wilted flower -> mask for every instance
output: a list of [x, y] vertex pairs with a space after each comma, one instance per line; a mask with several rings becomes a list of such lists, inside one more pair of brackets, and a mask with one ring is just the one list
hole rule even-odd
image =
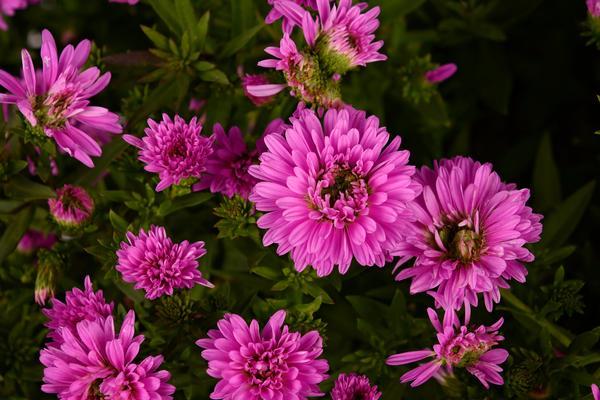
[[56, 236], [52, 233], [46, 233], [33, 229], [29, 229], [23, 236], [17, 245], [17, 249], [20, 253], [29, 254], [33, 253], [36, 249], [47, 249], [52, 247], [57, 240]]
[[107, 304], [104, 298], [102, 290], [94, 292], [90, 277], [86, 276], [84, 283], [84, 290], [76, 288], [66, 292], [64, 303], [55, 298], [51, 298], [51, 307], [42, 309], [44, 314], [49, 320], [46, 324], [49, 330], [48, 337], [54, 340], [57, 345], [61, 344], [62, 336], [58, 332], [59, 328], [67, 329], [71, 330], [73, 334], [76, 334], [76, 327], [79, 322], [84, 320], [93, 321], [99, 319], [104, 319], [108, 317], [112, 314], [114, 306], [112, 302]]
[[224, 318], [218, 322], [218, 329], [208, 331], [208, 338], [198, 340], [195, 344], [204, 349], [201, 356], [208, 361], [207, 375], [220, 380], [209, 398], [230, 400], [236, 398], [248, 400], [277, 399], [305, 399], [312, 396], [322, 396], [318, 384], [327, 378], [328, 364], [326, 360], [317, 358], [322, 355], [322, 341], [317, 331], [311, 331], [304, 335], [296, 332], [290, 332], [287, 326], [283, 325], [286, 315], [285, 311], [281, 310], [272, 315], [265, 327], [261, 331], [258, 322], [253, 319], [249, 326], [238, 314], [225, 314]]
[[192, 243], [185, 241], [178, 243], [173, 243], [166, 233], [164, 227], [151, 226], [147, 234], [142, 228], [137, 236], [130, 232], [126, 233], [127, 242], [121, 242], [120, 250], [117, 251], [118, 262], [116, 268], [122, 275], [124, 281], [135, 284], [135, 289], [145, 289], [147, 299], [154, 299], [163, 295], [172, 295], [174, 289], [191, 288], [197, 284], [209, 287], [214, 287], [211, 283], [202, 277], [202, 273], [197, 269], [198, 265], [197, 259], [206, 254], [203, 241]]
[[141, 139], [131, 135], [123, 135], [124, 140], [130, 144], [140, 149], [139, 154], [139, 159], [146, 164], [145, 171], [159, 173], [160, 182], [156, 187], [156, 191], [161, 191], [172, 185], [184, 184], [193, 182], [183, 182], [189, 180], [197, 180], [206, 169], [206, 162], [208, 157], [212, 152], [214, 137], [205, 137], [201, 136], [202, 125], [195, 116], [188, 124], [177, 114], [173, 122], [167, 114], [163, 114], [163, 120], [159, 123], [148, 118], [148, 126], [145, 130], [145, 136]]
[[212, 152], [206, 163], [206, 170], [199, 182], [192, 188], [196, 190], [203, 190], [208, 188], [212, 193], [220, 193], [231, 198], [236, 194], [246, 200], [257, 180], [249, 174], [248, 170], [250, 166], [258, 161], [258, 157], [265, 149], [263, 139], [268, 134], [281, 131], [284, 124], [283, 120], [277, 118], [268, 125], [262, 137], [257, 141], [254, 149], [249, 150], [244, 140], [241, 130], [237, 127], [231, 127], [227, 133], [219, 123], [214, 125], [213, 130], [215, 139]]
[[364, 375], [348, 374], [341, 373], [336, 380], [333, 388], [330, 394], [332, 400], [378, 400], [382, 394], [378, 391], [377, 386], [371, 386], [371, 384], [368, 377]]
[[406, 223], [412, 216], [407, 206], [420, 192], [420, 186], [411, 180], [415, 167], [407, 165], [410, 152], [399, 149], [401, 140], [397, 135], [388, 145], [390, 135], [375, 116], [367, 117], [366, 113], [349, 107], [340, 110], [330, 109], [321, 121], [313, 110], [300, 108], [290, 120], [292, 126], [283, 132], [266, 136], [265, 141], [268, 150], [260, 156], [260, 165], [250, 167], [250, 174], [259, 179], [250, 198], [256, 205], [257, 210], [266, 212], [258, 221], [258, 227], [268, 230], [263, 239], [264, 246], [278, 243], [278, 255], [290, 253], [297, 270], [302, 271], [310, 264], [321, 277], [330, 274], [336, 265], [342, 274], [346, 273], [353, 259], [363, 266], [377, 265], [383, 267], [388, 258], [388, 251], [397, 247], [404, 232], [408, 227]]
[[59, 57], [54, 39], [49, 31], [43, 30], [42, 35], [41, 57], [43, 61], [42, 71], [36, 72], [30, 55], [26, 50], [22, 50], [22, 81], [0, 70], [0, 86], [4, 87], [10, 94], [0, 94], [0, 103], [15, 104], [31, 126], [31, 131], [40, 138], [53, 138], [60, 149], [89, 167], [93, 167], [92, 157], [101, 156], [102, 150], [97, 138], [99, 134], [113, 133], [121, 133], [122, 129], [117, 115], [104, 108], [89, 105], [89, 99], [103, 90], [108, 84], [111, 77], [110, 73], [101, 75], [98, 68], [92, 67], [82, 71], [91, 49], [91, 43], [85, 39], [75, 49], [70, 44], [63, 50]]
[[398, 266], [414, 257], [414, 265], [401, 271], [397, 276], [397, 280], [412, 278], [411, 293], [429, 291], [440, 307], [460, 309], [463, 304], [477, 306], [479, 293], [483, 294], [486, 308], [491, 311], [494, 303], [500, 300], [500, 288], [508, 288], [511, 278], [524, 283], [527, 271], [522, 263], [533, 261], [534, 255], [523, 245], [540, 240], [542, 215], [534, 214], [526, 204], [529, 197], [529, 189], [518, 190], [514, 184], [503, 183], [490, 164], [481, 164], [469, 158], [457, 157], [436, 162], [433, 170], [423, 167], [414, 177], [423, 186], [423, 194], [410, 204], [416, 219], [404, 233], [406, 239], [398, 243], [392, 254], [401, 257]]
[[505, 338], [497, 333], [503, 322], [503, 318], [499, 319], [496, 323], [488, 327], [481, 325], [475, 329], [470, 329], [468, 315], [465, 318], [465, 323], [461, 325], [453, 309], [447, 310], [444, 317], [443, 324], [439, 321], [437, 313], [430, 307], [427, 311], [432, 324], [437, 332], [438, 344], [433, 346], [433, 350], [429, 349], [408, 352], [392, 355], [385, 361], [389, 365], [403, 365], [419, 361], [428, 358], [434, 359], [402, 375], [400, 379], [402, 383], [411, 382], [411, 386], [415, 387], [424, 383], [432, 377], [442, 381], [445, 375], [451, 375], [454, 368], [464, 368], [478, 379], [484, 387], [489, 388], [489, 384], [502, 385], [504, 381], [499, 373], [502, 369], [499, 365], [506, 361], [509, 354], [506, 350], [492, 348]]
[[437, 67], [425, 73], [425, 78], [428, 82], [433, 84], [438, 83], [444, 81], [448, 79], [456, 73], [457, 69], [456, 64], [452, 63], [448, 63]]
[[77, 228], [89, 220], [94, 210], [94, 202], [90, 195], [82, 187], [66, 184], [63, 187], [56, 190], [56, 198], [50, 198], [48, 202], [50, 213], [56, 222], [63, 228]]
[[[259, 106], [272, 102], [274, 98], [274, 95], [278, 93], [288, 86], [285, 84], [275, 84], [271, 83], [265, 74], [245, 74], [241, 76], [241, 83], [245, 95], [254, 105]], [[253, 87], [252, 94], [248, 89], [249, 85]]]
[[55, 332], [61, 337], [60, 346], [49, 346], [41, 351], [40, 360], [44, 367], [42, 391], [46, 393], [57, 394], [59, 399], [117, 399], [140, 400], [148, 399], [171, 400], [175, 387], [167, 383], [170, 378], [169, 371], [157, 370], [163, 360], [162, 356], [149, 356], [137, 365], [133, 362], [139, 351], [140, 345], [144, 339], [143, 335], [134, 336], [135, 315], [133, 311], [129, 311], [121, 327], [119, 334], [115, 334], [113, 317], [91, 320], [83, 320], [77, 324], [74, 330], [61, 327]]
[[44, 305], [47, 300], [54, 297], [57, 277], [63, 264], [63, 260], [59, 254], [51, 250], [41, 249], [37, 255], [37, 272], [34, 291], [34, 299], [37, 304]]

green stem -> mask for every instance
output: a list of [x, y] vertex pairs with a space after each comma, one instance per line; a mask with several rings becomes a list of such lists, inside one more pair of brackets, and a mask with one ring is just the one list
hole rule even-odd
[[565, 347], [569, 347], [572, 341], [572, 334], [557, 326], [543, 317], [537, 316], [534, 311], [511, 292], [505, 289], [501, 289], [502, 299], [519, 311], [527, 314], [529, 318], [539, 325], [540, 327], [544, 329], [562, 345]]

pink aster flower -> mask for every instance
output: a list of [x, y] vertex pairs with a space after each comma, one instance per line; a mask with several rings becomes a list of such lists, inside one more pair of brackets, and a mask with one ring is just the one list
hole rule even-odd
[[74, 331], [60, 326], [56, 332], [61, 337], [60, 346], [49, 346], [41, 351], [40, 360], [44, 367], [42, 392], [56, 394], [60, 400], [75, 400], [97, 398], [136, 400], [154, 399], [159, 400], [170, 400], [175, 388], [167, 383], [171, 375], [166, 371], [157, 369], [163, 361], [162, 357], [148, 357], [138, 364], [133, 363], [144, 337], [140, 335], [134, 337], [135, 314], [130, 310], [121, 327], [119, 334], [116, 334], [112, 315], [104, 319], [83, 320], [77, 324]]
[[140, 149], [139, 154], [139, 159], [146, 164], [145, 171], [159, 173], [160, 182], [156, 187], [156, 191], [161, 191], [172, 185], [178, 185], [189, 179], [195, 180], [199, 178], [206, 169], [206, 160], [212, 152], [214, 137], [205, 137], [201, 136], [202, 125], [195, 116], [188, 124], [180, 116], [176, 115], [174, 121], [166, 114], [163, 114], [163, 120], [159, 123], [148, 118], [148, 126], [145, 130], [145, 136], [141, 139], [131, 135], [123, 135], [124, 140], [130, 144]]
[[94, 291], [90, 277], [86, 276], [84, 282], [84, 290], [76, 288], [66, 292], [64, 303], [55, 298], [51, 298], [51, 307], [43, 309], [44, 315], [49, 319], [45, 326], [49, 329], [48, 337], [54, 340], [55, 345], [61, 345], [62, 335], [58, 333], [59, 328], [68, 329], [75, 334], [77, 324], [82, 320], [93, 321], [100, 319], [104, 319], [112, 315], [114, 305], [112, 302], [107, 304], [104, 298], [102, 290]]
[[599, 387], [595, 384], [592, 384], [591, 387], [591, 389], [593, 397], [594, 400], [600, 400], [600, 391]]
[[348, 374], [343, 374], [342, 372], [336, 380], [333, 388], [330, 394], [332, 400], [378, 400], [382, 395], [382, 393], [378, 391], [377, 386], [371, 386], [371, 384], [368, 377], [364, 375]]
[[56, 198], [49, 198], [48, 202], [50, 213], [56, 222], [61, 226], [65, 228], [74, 228], [79, 227], [84, 223], [89, 220], [94, 210], [94, 201], [84, 188], [66, 183], [63, 187], [56, 190]]
[[463, 304], [478, 306], [478, 293], [483, 293], [486, 308], [491, 312], [494, 303], [500, 300], [500, 288], [509, 288], [508, 281], [514, 279], [524, 283], [527, 271], [522, 263], [533, 261], [534, 255], [523, 245], [540, 240], [542, 215], [534, 214], [526, 204], [530, 194], [527, 189], [518, 190], [514, 184], [503, 183], [490, 164], [482, 164], [469, 158], [457, 157], [437, 162], [432, 170], [424, 166], [414, 178], [423, 185], [423, 193], [410, 205], [416, 218], [404, 233], [406, 239], [400, 242], [392, 254], [401, 257], [398, 266], [414, 257], [414, 265], [401, 271], [395, 280], [412, 278], [411, 293], [430, 291], [439, 307], [460, 309]]
[[191, 288], [197, 284], [209, 287], [214, 287], [211, 283], [202, 277], [202, 273], [197, 269], [198, 265], [197, 259], [205, 255], [206, 251], [202, 241], [192, 243], [185, 241], [178, 243], [173, 243], [166, 233], [164, 227], [151, 226], [147, 234], [142, 228], [137, 236], [130, 232], [126, 233], [127, 242], [121, 242], [120, 250], [117, 251], [118, 262], [116, 268], [122, 275], [124, 281], [135, 284], [135, 289], [145, 289], [147, 299], [154, 299], [163, 295], [172, 295], [174, 289]]
[[[291, 19], [282, 14], [274, 5], [282, 0], [268, 0], [268, 5], [269, 3], [273, 7], [267, 15], [265, 19], [265, 23], [270, 24], [275, 22], [280, 19], [282, 19], [282, 27], [285, 33], [290, 33], [295, 25], [296, 18]], [[305, 7], [315, 11], [317, 10], [317, 0], [290, 0], [302, 7]]]
[[428, 82], [433, 84], [442, 82], [448, 79], [456, 73], [457, 69], [456, 64], [450, 63], [449, 64], [445, 64], [425, 73], [425, 78]]
[[266, 212], [258, 221], [258, 227], [268, 230], [263, 239], [264, 245], [278, 244], [278, 255], [290, 253], [297, 270], [302, 271], [310, 264], [320, 276], [329, 275], [336, 265], [342, 275], [346, 273], [353, 259], [363, 266], [384, 266], [389, 250], [397, 248], [412, 216], [407, 206], [420, 192], [420, 186], [411, 180], [416, 168], [408, 165], [409, 151], [399, 149], [401, 138], [396, 136], [388, 145], [390, 135], [375, 116], [367, 117], [365, 112], [347, 107], [341, 110], [329, 109], [321, 120], [313, 110], [300, 108], [290, 120], [292, 126], [279, 134], [270, 134], [264, 138], [268, 150], [261, 155], [259, 165], [250, 167], [250, 174], [259, 179], [250, 198], [256, 205], [257, 210]]
[[322, 396], [318, 384], [327, 378], [328, 364], [326, 360], [318, 358], [322, 353], [322, 339], [317, 331], [311, 331], [304, 335], [296, 332], [290, 332], [287, 325], [283, 325], [286, 315], [285, 311], [281, 310], [272, 315], [265, 327], [261, 331], [258, 322], [253, 319], [249, 326], [238, 314], [225, 314], [224, 318], [217, 323], [218, 329], [208, 331], [208, 338], [198, 340], [195, 344], [204, 349], [201, 356], [208, 361], [208, 375], [219, 380], [210, 396], [211, 399], [231, 400], [236, 399], [255, 400], [270, 399], [301, 400], [313, 396]]
[[28, 122], [40, 136], [53, 138], [60, 149], [89, 167], [94, 166], [91, 157], [101, 156], [101, 147], [96, 138], [98, 131], [113, 134], [123, 132], [117, 115], [105, 108], [90, 106], [89, 99], [103, 90], [108, 84], [111, 77], [110, 73], [100, 75], [100, 70], [95, 67], [82, 70], [90, 52], [91, 44], [88, 40], [84, 40], [75, 48], [69, 45], [58, 55], [55, 41], [50, 32], [44, 29], [42, 35], [41, 58], [43, 62], [42, 71], [36, 72], [30, 55], [26, 50], [22, 50], [23, 80], [17, 79], [0, 69], [0, 86], [8, 90], [9, 94], [0, 94], [0, 103], [15, 104]]
[[504, 381], [499, 373], [503, 370], [499, 365], [505, 362], [509, 354], [506, 350], [492, 348], [505, 338], [497, 333], [503, 322], [503, 318], [499, 319], [496, 323], [488, 327], [481, 325], [475, 329], [468, 329], [469, 322], [467, 313], [464, 325], [461, 325], [453, 309], [446, 311], [443, 324], [439, 321], [437, 313], [429, 307], [428, 314], [432, 324], [437, 332], [438, 344], [433, 346], [433, 350], [429, 349], [408, 352], [392, 355], [385, 361], [389, 365], [403, 365], [429, 358], [434, 359], [402, 375], [400, 379], [402, 383], [411, 382], [412, 388], [421, 385], [432, 377], [443, 381], [445, 376], [452, 374], [454, 368], [464, 368], [478, 379], [484, 387], [489, 388], [489, 384], [502, 385]]
[[[265, 74], [245, 74], [241, 76], [241, 83], [245, 95], [254, 105], [259, 106], [272, 102], [275, 95], [287, 87], [287, 84], [275, 84], [271, 83]], [[252, 94], [249, 90], [248, 87], [252, 87]]]
[[587, 8], [590, 15], [591, 16], [595, 18], [600, 17], [600, 0], [586, 0]]
[[132, 5], [135, 5], [139, 3], [139, 0], [109, 0], [109, 2], [116, 3], [120, 3]]
[[23, 236], [19, 242], [17, 246], [17, 251], [24, 254], [31, 254], [36, 250], [42, 248], [48, 249], [52, 247], [56, 243], [57, 239], [55, 235], [51, 233], [45, 233], [37, 230], [29, 229]]
[[249, 150], [244, 140], [241, 130], [237, 127], [231, 127], [227, 133], [220, 124], [215, 124], [213, 129], [215, 138], [214, 151], [209, 158], [206, 165], [206, 172], [198, 184], [194, 185], [194, 190], [203, 190], [209, 188], [212, 193], [221, 193], [226, 196], [231, 197], [237, 194], [246, 200], [258, 180], [249, 174], [248, 170], [250, 166], [258, 161], [258, 155], [265, 151], [263, 137], [273, 132], [280, 132], [284, 123], [282, 119], [276, 119], [267, 126], [263, 136], [257, 141], [255, 149]]

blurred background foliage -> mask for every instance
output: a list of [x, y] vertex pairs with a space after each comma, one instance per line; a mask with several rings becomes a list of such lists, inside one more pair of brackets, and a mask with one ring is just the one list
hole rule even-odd
[[[589, 384], [600, 381], [599, 239], [600, 211], [595, 183], [600, 167], [600, 122], [597, 96], [600, 79], [600, 53], [582, 37], [586, 15], [584, 0], [368, 0], [369, 5], [381, 7], [379, 36], [389, 60], [349, 74], [343, 83], [343, 100], [378, 116], [392, 133], [401, 135], [415, 165], [430, 165], [434, 159], [462, 154], [493, 163], [503, 179], [531, 189], [534, 209], [545, 215], [543, 240], [534, 246], [536, 261], [529, 265], [527, 285], [514, 285], [492, 315], [477, 309], [472, 320], [483, 324], [505, 316], [503, 331], [511, 357], [505, 365], [505, 386], [486, 391], [471, 377], [459, 374], [442, 389], [435, 380], [415, 390], [397, 381], [406, 368], [388, 367], [383, 362], [389, 354], [430, 346], [435, 339], [424, 309], [432, 303], [428, 295], [409, 296], [407, 283], [393, 282], [390, 265], [384, 269], [353, 267], [347, 275], [317, 279], [313, 273], [295, 273], [289, 260], [262, 246], [251, 205], [205, 193], [154, 192], [155, 178], [142, 170], [134, 151], [118, 138], [108, 145], [92, 170], [64, 157], [57, 159], [61, 173], [56, 177], [44, 172], [43, 159], [38, 177], [28, 175], [23, 161], [32, 148], [18, 139], [19, 118], [1, 122], [0, 274], [0, 399], [47, 399], [40, 391], [41, 367], [37, 358], [45, 337], [44, 318], [33, 300], [37, 258], [14, 252], [18, 240], [29, 226], [56, 231], [47, 214], [46, 199], [63, 183], [76, 183], [89, 188], [98, 206], [94, 219], [75, 240], [64, 240], [52, 251], [59, 256], [58, 298], [89, 274], [122, 315], [133, 307], [138, 317], [138, 331], [146, 335], [143, 352], [164, 354], [179, 399], [206, 399], [216, 382], [205, 374], [206, 365], [194, 343], [228, 310], [264, 322], [270, 313], [283, 307], [290, 311], [286, 322], [299, 331], [317, 329], [323, 334], [332, 375], [344, 370], [365, 373], [384, 393], [383, 399], [507, 399], [589, 399]], [[127, 133], [141, 134], [147, 117], [156, 118], [163, 112], [193, 116], [187, 105], [191, 98], [205, 100], [206, 133], [214, 122], [240, 126], [252, 143], [271, 119], [290, 116], [296, 101], [282, 93], [273, 104], [257, 108], [243, 96], [238, 71], [261, 72], [255, 63], [265, 57], [263, 49], [281, 38], [279, 25], [265, 26], [263, 20], [270, 7], [265, 0], [144, 0], [135, 8], [100, 0], [42, 0], [42, 4], [17, 13], [9, 22], [10, 31], [0, 33], [0, 62], [3, 69], [17, 73], [20, 64], [19, 49], [39, 46], [39, 30], [48, 27], [63, 44], [89, 37], [95, 44], [91, 62], [114, 75], [110, 86], [96, 100], [125, 116]], [[205, 241], [209, 252], [200, 263], [218, 288], [211, 290], [200, 287], [151, 302], [122, 281], [114, 269], [116, 248], [127, 230], [163, 224], [176, 240]], [[459, 73], [438, 87], [424, 87], [415, 67], [455, 62]]]

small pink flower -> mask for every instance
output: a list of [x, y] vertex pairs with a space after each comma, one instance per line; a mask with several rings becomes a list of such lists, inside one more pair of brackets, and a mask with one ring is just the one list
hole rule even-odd
[[281, 310], [272, 315], [265, 327], [261, 331], [258, 322], [253, 319], [249, 326], [238, 314], [225, 314], [224, 318], [217, 323], [218, 329], [208, 331], [208, 338], [200, 339], [195, 344], [204, 349], [201, 356], [208, 361], [207, 375], [219, 380], [210, 396], [211, 399], [231, 400], [235, 399], [254, 400], [272, 399], [299, 400], [314, 396], [322, 396], [318, 384], [327, 379], [328, 364], [326, 360], [319, 358], [322, 354], [322, 339], [317, 331], [311, 331], [303, 335], [296, 332], [290, 332], [287, 325], [283, 325], [286, 315], [285, 311]]
[[330, 394], [332, 400], [378, 400], [382, 395], [382, 393], [378, 391], [377, 386], [371, 386], [371, 384], [368, 377], [364, 375], [348, 374], [341, 373], [336, 380], [333, 388]]
[[75, 158], [88, 167], [93, 167], [92, 157], [99, 157], [102, 152], [101, 145], [96, 136], [122, 133], [122, 128], [117, 115], [102, 107], [91, 106], [89, 99], [101, 92], [110, 83], [111, 73], [100, 75], [100, 69], [93, 67], [83, 70], [91, 48], [91, 41], [85, 40], [75, 47], [68, 45], [59, 56], [54, 38], [48, 30], [42, 32], [41, 60], [43, 60], [42, 71], [36, 71], [28, 50], [22, 50], [22, 81], [0, 69], [0, 85], [10, 93], [0, 95], [0, 104], [15, 104], [31, 126], [39, 131], [39, 134], [53, 139], [60, 150]]
[[595, 18], [600, 17], [600, 0], [586, 0], [587, 8], [590, 15], [591, 16]]
[[151, 226], [147, 234], [142, 228], [137, 236], [131, 232], [127, 232], [127, 242], [121, 242], [120, 248], [117, 252], [118, 262], [116, 268], [122, 275], [124, 281], [135, 284], [135, 289], [145, 289], [147, 299], [154, 299], [164, 295], [172, 296], [174, 289], [191, 288], [197, 284], [212, 288], [214, 285], [202, 277], [202, 273], [197, 269], [198, 265], [197, 259], [205, 255], [204, 242], [191, 243], [187, 241], [179, 243], [173, 243], [166, 233], [164, 227]]
[[195, 116], [188, 124], [180, 116], [176, 115], [174, 121], [166, 114], [163, 114], [163, 120], [159, 123], [148, 118], [148, 126], [145, 130], [145, 136], [141, 139], [131, 135], [124, 135], [123, 139], [128, 143], [140, 149], [138, 158], [147, 165], [143, 168], [149, 172], [158, 173], [160, 181], [156, 187], [156, 191], [161, 191], [172, 185], [178, 185], [189, 179], [197, 180], [206, 169], [205, 165], [208, 157], [212, 152], [214, 137], [205, 137], [201, 136], [202, 125]]
[[461, 325], [453, 309], [447, 310], [445, 314], [443, 324], [439, 321], [437, 313], [431, 307], [427, 311], [432, 324], [437, 332], [438, 344], [433, 346], [433, 350], [429, 349], [408, 352], [392, 355], [385, 361], [389, 365], [403, 365], [419, 361], [428, 358], [434, 359], [402, 375], [400, 379], [402, 383], [411, 382], [411, 386], [415, 387], [424, 383], [432, 377], [443, 381], [444, 377], [452, 374], [454, 368], [464, 368], [479, 380], [484, 387], [489, 389], [489, 384], [502, 385], [504, 381], [499, 373], [503, 370], [500, 366], [508, 357], [508, 351], [493, 348], [505, 338], [497, 333], [503, 322], [502, 318], [490, 327], [482, 325], [474, 329], [468, 327], [469, 323], [468, 313], [465, 319], [465, 323]]
[[425, 73], [425, 78], [428, 82], [433, 84], [438, 83], [444, 81], [448, 79], [456, 73], [457, 69], [456, 64], [451, 63], [445, 64]]
[[55, 235], [51, 233], [45, 233], [37, 230], [29, 229], [23, 236], [19, 242], [17, 246], [17, 250], [21, 253], [25, 254], [29, 254], [33, 253], [36, 249], [44, 248], [48, 249], [52, 247], [56, 243], [57, 239]]
[[75, 228], [80, 226], [89, 220], [94, 210], [94, 201], [88, 193], [81, 187], [68, 184], [56, 190], [56, 198], [50, 198], [48, 202], [50, 213], [56, 222], [61, 226], [65, 228]]
[[285, 84], [274, 84], [270, 82], [265, 74], [246, 74], [241, 77], [241, 81], [245, 96], [256, 106], [261, 106], [269, 103], [273, 101], [276, 94], [288, 86]]

